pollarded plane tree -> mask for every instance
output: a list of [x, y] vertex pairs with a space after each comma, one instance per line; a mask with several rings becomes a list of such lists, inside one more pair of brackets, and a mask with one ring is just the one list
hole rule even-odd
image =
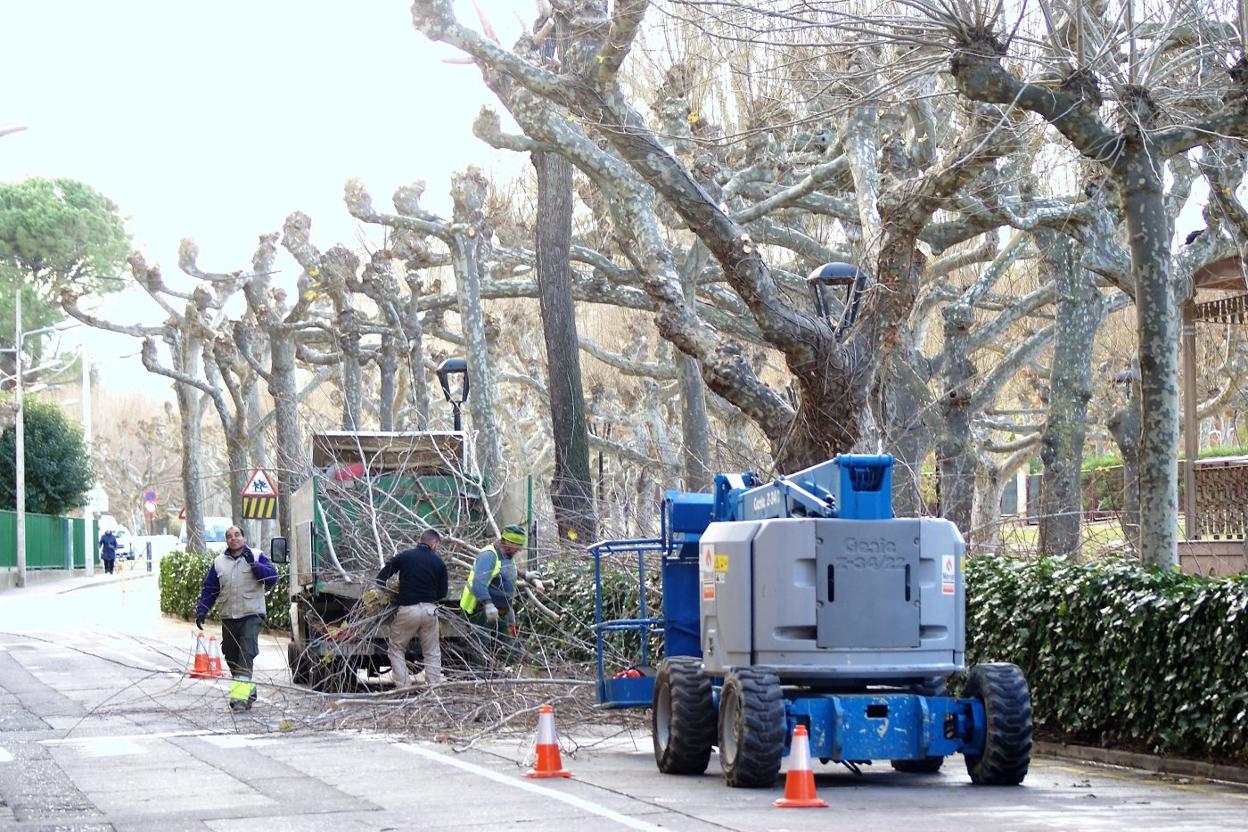
[[[206, 356], [215, 361], [212, 347], [216, 332], [224, 320], [223, 303], [237, 287], [237, 281], [223, 281], [213, 285], [212, 292], [204, 285], [197, 285], [190, 293], [173, 290], [165, 284], [158, 266], [149, 266], [140, 253], [134, 252], [128, 257], [133, 277], [169, 317], [160, 327], [115, 324], [80, 308], [78, 292], [68, 286], [61, 291], [61, 305], [66, 313], [90, 326], [129, 335], [143, 340], [143, 362], [149, 371], [173, 378], [179, 414], [182, 451], [181, 475], [184, 491], [188, 546], [195, 551], [204, 551], [202, 456], [202, 420], [201, 393], [216, 392], [214, 403], [221, 406], [219, 413], [229, 414], [220, 390], [202, 382], [201, 368]], [[172, 360], [172, 368], [159, 365], [155, 340], [158, 336], [165, 342]]]
[[[1166, 161], [1223, 138], [1248, 135], [1248, 68], [1236, 4], [1216, 2], [1128, 3], [1120, 8], [1097, 2], [1046, 3], [1023, 17], [1001, 5], [974, 3], [947, 5], [912, 0], [906, 4], [942, 31], [951, 51], [950, 69], [959, 93], [969, 101], [984, 102], [1044, 119], [1114, 184], [1123, 212], [1136, 310], [1142, 413], [1140, 449], [1140, 551], [1145, 562], [1166, 566], [1177, 562], [1177, 469], [1179, 406], [1179, 307], [1190, 289], [1177, 278], [1171, 246], [1174, 216], [1166, 210], [1165, 177]], [[1024, 77], [1022, 66], [1037, 68]]]
[[[820, 31], [828, 48], [865, 41], [911, 51], [904, 63], [913, 74], [939, 66], [948, 68], [962, 99], [995, 106], [1005, 126], [1037, 114], [1110, 185], [1125, 227], [1126, 258], [1114, 257], [1117, 234], [1093, 217], [1085, 223], [1083, 265], [1110, 278], [1135, 298], [1144, 407], [1141, 447], [1141, 501], [1146, 520], [1144, 557], [1151, 562], [1170, 563], [1174, 559], [1176, 499], [1174, 466], [1177, 408], [1177, 308], [1170, 245], [1173, 217], [1165, 187], [1182, 154], [1225, 137], [1242, 135], [1244, 118], [1241, 15], [1237, 4], [1213, 2], [1107, 4], [1096, 2], [1049, 2], [1019, 7], [983, 2], [936, 3], [925, 0], [906, 0], [870, 9], [852, 4], [778, 14], [778, 4], [723, 4], [717, 7], [720, 18], [735, 13], [755, 21], [754, 38], [790, 31]], [[1018, 67], [1039, 67], [1026, 81], [1018, 76]]]
[[[620, 78], [620, 69], [640, 35], [647, 3], [620, 3], [608, 17], [593, 3], [576, 4], [574, 35], [578, 46], [556, 67], [533, 51], [531, 36], [509, 51], [460, 22], [445, 3], [421, 1], [412, 6], [417, 29], [468, 53], [526, 135], [507, 136], [489, 113], [478, 120], [477, 133], [497, 146], [528, 150], [538, 146], [567, 155], [605, 197], [617, 246], [639, 278], [661, 334], [697, 361], [708, 386], [751, 418], [767, 434], [777, 466], [792, 469], [878, 437], [871, 401], [882, 368], [893, 355], [928, 263], [919, 243], [924, 234], [939, 235], [945, 249], [997, 228], [963, 220], [956, 228], [934, 216], [950, 199], [1011, 149], [1008, 124], [992, 109], [951, 106], [941, 113], [943, 124], [962, 129], [946, 143], [925, 133], [938, 121], [928, 109], [903, 104], [905, 78], [882, 78], [884, 60], [856, 64], [849, 78], [873, 95], [836, 85], [834, 75], [855, 58], [844, 54], [807, 62], [808, 87], [827, 81], [841, 103], [825, 117], [831, 131], [809, 144], [816, 149], [794, 168], [777, 167], [774, 156], [790, 151], [775, 139], [798, 131], [755, 129], [752, 142], [699, 144], [690, 126], [709, 124], [702, 107], [688, 107], [684, 119], [645, 118]], [[800, 275], [812, 264], [854, 250], [873, 278], [862, 297], [857, 318], [843, 326], [816, 313]], [[698, 289], [699, 303], [688, 302], [666, 223], [680, 223], [709, 254], [720, 281]], [[794, 399], [760, 377], [744, 356], [733, 330], [749, 330], [782, 355]], [[804, 266], [791, 282], [764, 258], [782, 245], [787, 253], [801, 250]], [[722, 328], [703, 314], [707, 299], [734, 304], [743, 323]], [[880, 153], [881, 123], [896, 129], [903, 153]], [[918, 134], [943, 150], [926, 153], [903, 145]], [[676, 80], [670, 85], [687, 96], [697, 93]], [[681, 105], [669, 96], [667, 113], [681, 113]], [[877, 85], [884, 84], [897, 94], [881, 97]], [[740, 145], [739, 161], [723, 148]]]

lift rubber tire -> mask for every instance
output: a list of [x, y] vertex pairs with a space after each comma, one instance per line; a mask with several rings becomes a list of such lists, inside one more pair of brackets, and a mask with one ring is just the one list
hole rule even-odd
[[721, 692], [719, 726], [720, 761], [726, 783], [733, 787], [755, 788], [772, 786], [779, 775], [784, 749], [785, 717], [783, 695], [778, 675], [764, 668], [743, 668], [731, 672], [727, 675]]
[[971, 699], [978, 699], [983, 703], [986, 717], [986, 733], [983, 754], [978, 756], [965, 755], [967, 770], [976, 785], [1018, 785], [1024, 780], [1029, 768], [1033, 729], [1031, 698], [1025, 676], [1020, 668], [1010, 663], [989, 663], [974, 666], [968, 675], [964, 696]]
[[939, 772], [944, 762], [944, 756], [931, 756], [922, 759], [908, 760], [891, 760], [890, 763], [893, 769], [900, 772], [919, 774], [933, 774]]
[[674, 657], [663, 660], [656, 673], [652, 704], [652, 732], [655, 758], [658, 769], [664, 774], [699, 775], [705, 772], [715, 740], [715, 713], [710, 679], [702, 675], [700, 659], [692, 657]]

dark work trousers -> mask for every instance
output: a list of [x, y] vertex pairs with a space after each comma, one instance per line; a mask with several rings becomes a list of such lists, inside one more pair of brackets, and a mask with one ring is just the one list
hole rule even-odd
[[114, 570], [115, 559], [111, 558], [103, 558], [102, 561], [106, 574], [112, 574]]
[[251, 680], [254, 660], [258, 653], [258, 638], [265, 619], [261, 616], [251, 616], [240, 619], [222, 619], [222, 652], [232, 676], [237, 679]]
[[475, 626], [478, 639], [478, 645], [488, 663], [494, 666], [511, 664], [519, 660], [520, 654], [512, 629], [515, 623], [514, 614], [509, 610], [500, 612], [500, 617], [498, 623], [491, 623], [486, 619], [483, 604], [468, 618]]

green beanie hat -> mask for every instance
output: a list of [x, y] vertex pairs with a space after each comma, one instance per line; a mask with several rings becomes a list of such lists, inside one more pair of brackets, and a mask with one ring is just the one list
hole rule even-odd
[[519, 546], [524, 546], [527, 541], [527, 534], [525, 530], [521, 525], [515, 524], [511, 524], [504, 527], [500, 538], [504, 541]]

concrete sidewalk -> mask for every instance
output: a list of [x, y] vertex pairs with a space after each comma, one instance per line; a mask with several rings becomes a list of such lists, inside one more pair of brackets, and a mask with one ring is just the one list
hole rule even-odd
[[7, 568], [0, 572], [0, 598], [10, 593], [27, 595], [34, 594], [59, 594], [89, 587], [152, 577], [158, 574], [158, 563], [153, 563], [152, 571], [148, 573], [146, 561], [135, 560], [121, 562], [123, 566], [112, 574], [106, 574], [101, 566], [91, 575], [86, 575], [85, 570], [45, 569], [27, 571], [27, 585], [23, 588], [15, 587], [16, 569]]

